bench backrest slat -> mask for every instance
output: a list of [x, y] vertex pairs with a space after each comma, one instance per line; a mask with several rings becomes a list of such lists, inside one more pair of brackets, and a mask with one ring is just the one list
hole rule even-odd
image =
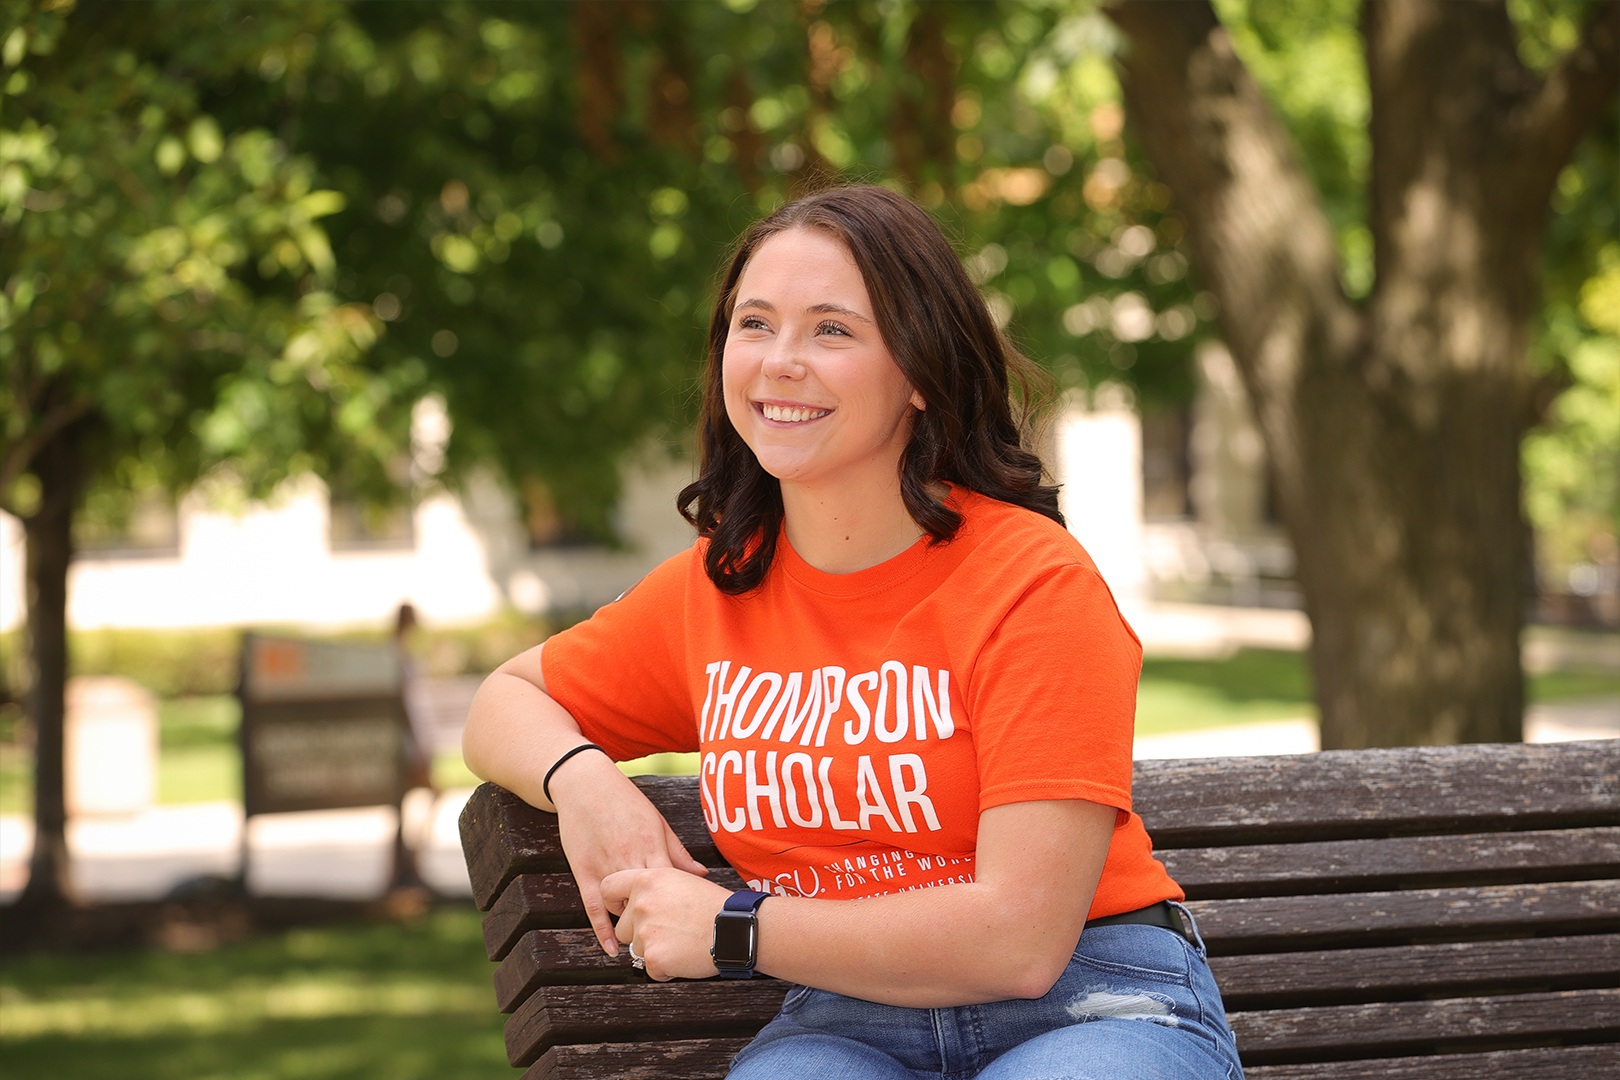
[[772, 980], [720, 982], [716, 981], [595, 986], [550, 987], [544, 1000], [534, 996], [513, 1013], [506, 1026], [507, 1055], [514, 1066], [535, 1062], [547, 1046], [557, 1044], [639, 1040], [645, 1037], [679, 1038], [753, 1035], [775, 1014], [786, 992], [786, 985]]
[[671, 1077], [722, 1077], [730, 1060], [749, 1040], [739, 1037], [727, 1038], [575, 1045], [550, 1048], [519, 1080], [564, 1080], [569, 1077], [589, 1076], [625, 1080], [667, 1080]]
[[1157, 853], [1191, 898], [1363, 890], [1397, 887], [1457, 885], [1552, 879], [1620, 877], [1620, 827], [1508, 832], [1173, 849]]
[[1507, 992], [1535, 989], [1577, 989], [1620, 985], [1620, 932], [1597, 935], [1478, 941], [1264, 954], [1213, 956], [1209, 959], [1229, 1009], [1237, 1010], [1464, 995], [1479, 984], [1481, 971], [1491, 971], [1494, 988]]
[[1212, 953], [1289, 951], [1297, 948], [1321, 948], [1352, 941], [1370, 946], [1423, 939], [1462, 939], [1497, 936], [1510, 932], [1546, 935], [1602, 931], [1613, 927], [1620, 907], [1620, 882], [1609, 880], [1390, 892], [1245, 898], [1188, 902]]
[[[1516, 1080], [1594, 1080], [1615, 1075], [1620, 1068], [1620, 1044], [1546, 1047], [1431, 1057], [1386, 1058], [1245, 1068], [1245, 1080], [1494, 1080], [1501, 1077]], [[723, 1076], [724, 1069], [709, 1075]], [[536, 1080], [526, 1075], [522, 1080]]]
[[1620, 743], [1609, 741], [1512, 746], [1510, 754], [1499, 744], [1378, 749], [1269, 757], [1143, 761], [1136, 764], [1133, 799], [1159, 849], [1312, 840], [1620, 824]]
[[1265, 1047], [1248, 1055], [1257, 1064], [1314, 1059], [1318, 1054], [1340, 1052], [1348, 1045], [1379, 1056], [1430, 1051], [1447, 1044], [1457, 1048], [1468, 1042], [1485, 1049], [1523, 1039], [1581, 1038], [1611, 1034], [1620, 1027], [1620, 990], [1606, 988], [1552, 993], [1381, 1003], [1315, 1008], [1249, 1011], [1233, 1014], [1232, 1025], [1239, 1042]]

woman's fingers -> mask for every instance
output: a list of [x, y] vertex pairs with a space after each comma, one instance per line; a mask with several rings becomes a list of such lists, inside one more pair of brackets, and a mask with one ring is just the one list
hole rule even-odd
[[646, 973], [659, 982], [672, 978], [703, 978], [715, 974], [709, 954], [714, 916], [727, 894], [721, 887], [698, 880], [695, 875], [678, 867], [626, 870], [608, 876], [602, 883], [602, 892], [606, 906], [621, 913], [617, 924], [617, 941], [628, 944], [633, 942], [637, 956], [643, 959]]
[[583, 879], [576, 877], [576, 884], [579, 890], [582, 902], [593, 931], [606, 955], [615, 958], [618, 954], [618, 937], [609, 910], [598, 885], [592, 884], [594, 879], [587, 877]]
[[685, 872], [707, 877], [709, 871], [689, 853], [684, 845], [666, 821], [664, 827], [666, 838], [666, 849], [670, 858], [670, 865]]

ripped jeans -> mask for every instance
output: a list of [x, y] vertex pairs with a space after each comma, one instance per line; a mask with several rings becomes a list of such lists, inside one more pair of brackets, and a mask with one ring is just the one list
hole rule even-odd
[[1064, 974], [1043, 998], [928, 1010], [884, 1005], [800, 986], [792, 987], [779, 1013], [735, 1059], [728, 1080], [919, 1080], [924, 1077], [964, 1080], [1238, 1080], [1243, 1074], [1220, 996], [1205, 960], [1203, 945], [1162, 927], [1126, 924], [1087, 928]]

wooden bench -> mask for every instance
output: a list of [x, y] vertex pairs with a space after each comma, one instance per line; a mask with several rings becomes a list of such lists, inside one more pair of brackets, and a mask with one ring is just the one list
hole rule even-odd
[[[1184, 888], [1208, 945], [1250, 1080], [1477, 1080], [1485, 1077], [1596, 1079], [1620, 1073], [1620, 740], [1543, 745], [1481, 745], [1327, 752], [1299, 756], [1139, 761], [1133, 795], [1166, 865]], [[588, 928], [558, 843], [554, 819], [487, 783], [475, 793], [460, 819], [464, 849], [495, 975], [509, 1058], [525, 1079], [721, 1077], [732, 1054], [775, 1013], [786, 986], [775, 980], [652, 983], [627, 962], [603, 957]], [[711, 867], [721, 864], [702, 824], [694, 778], [638, 778], [694, 855]]]

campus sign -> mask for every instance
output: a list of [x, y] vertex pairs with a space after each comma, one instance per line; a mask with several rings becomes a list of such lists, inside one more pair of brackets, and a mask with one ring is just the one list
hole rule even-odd
[[407, 719], [403, 697], [403, 669], [398, 652], [386, 644], [320, 642], [251, 633], [244, 638], [239, 694], [242, 702], [241, 746], [244, 772], [244, 810], [246, 815], [378, 805], [399, 805], [407, 786]]

